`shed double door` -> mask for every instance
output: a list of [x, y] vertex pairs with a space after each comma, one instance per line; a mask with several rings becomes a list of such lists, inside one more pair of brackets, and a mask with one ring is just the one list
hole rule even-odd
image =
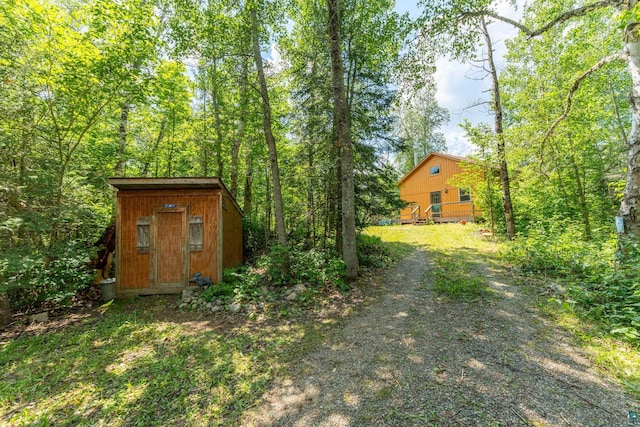
[[155, 246], [152, 269], [155, 277], [154, 284], [156, 288], [167, 288], [184, 287], [187, 282], [188, 269], [187, 232], [187, 220], [186, 209], [182, 208], [174, 209], [163, 209], [155, 211], [155, 224], [154, 228], [155, 240]]

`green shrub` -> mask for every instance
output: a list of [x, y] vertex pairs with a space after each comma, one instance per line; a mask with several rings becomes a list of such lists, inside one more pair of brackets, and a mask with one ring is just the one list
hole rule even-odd
[[256, 264], [257, 268], [265, 269], [271, 283], [277, 286], [285, 286], [291, 282], [291, 269], [283, 268], [291, 263], [292, 251], [287, 247], [279, 244], [275, 244], [270, 247], [269, 253], [261, 256], [257, 259]]
[[230, 298], [234, 296], [234, 284], [225, 282], [221, 282], [208, 287], [200, 293], [200, 298], [210, 302], [219, 299], [225, 299]]
[[568, 285], [567, 294], [559, 299], [565, 307], [570, 308], [583, 317], [596, 321], [612, 334], [626, 339], [637, 344], [640, 337], [640, 249], [637, 244], [631, 243], [625, 248], [626, 258], [616, 262], [617, 241], [614, 235], [607, 231], [595, 231], [595, 235], [606, 236], [601, 241], [585, 242], [580, 227], [562, 224], [554, 229], [530, 230], [528, 236], [519, 236], [517, 240], [511, 244], [504, 257], [524, 271], [556, 278], [565, 281]]
[[[519, 267], [522, 271], [556, 277], [599, 277], [610, 268], [615, 250], [615, 240], [585, 242], [580, 227], [567, 225], [559, 230], [548, 230], [542, 229], [530, 230], [526, 236], [519, 236], [509, 247], [503, 257], [509, 262]], [[605, 232], [605, 236], [609, 237], [609, 233]]]
[[568, 294], [570, 300], [580, 313], [605, 325], [611, 334], [621, 336], [636, 343], [640, 337], [640, 251], [635, 243], [626, 248], [627, 256], [625, 260], [618, 263], [615, 267], [608, 269], [606, 274], [601, 278], [595, 278], [579, 281], [569, 287]]
[[344, 288], [344, 283], [345, 265], [342, 259], [330, 256], [316, 249], [299, 252], [292, 258], [291, 275], [293, 281], [299, 283], [308, 283], [320, 287], [330, 286], [333, 285], [340, 288]]
[[36, 306], [46, 301], [61, 304], [68, 304], [77, 291], [89, 285], [93, 277], [93, 272], [88, 265], [91, 251], [77, 242], [69, 242], [52, 254], [48, 258], [39, 253], [4, 253], [0, 263], [0, 291], [8, 291], [13, 308], [18, 310]]
[[[320, 287], [331, 285], [342, 287], [345, 268], [343, 261], [330, 253], [315, 249], [306, 250], [300, 247], [286, 247], [276, 244], [271, 246], [269, 254], [259, 257], [256, 263], [256, 267], [265, 269], [272, 285], [283, 286], [300, 283], [305, 283]], [[289, 269], [284, 269], [283, 265], [288, 265]]]
[[388, 248], [384, 242], [379, 238], [381, 237], [364, 234], [359, 234], [357, 237], [357, 245], [358, 257], [360, 265], [366, 267], [379, 268], [389, 264], [392, 258]]
[[[265, 286], [272, 285], [279, 287], [292, 285], [301, 283], [317, 289], [334, 286], [343, 291], [347, 289], [343, 279], [345, 270], [344, 262], [340, 259], [331, 256], [318, 250], [303, 250], [289, 249], [279, 245], [273, 245], [269, 254], [258, 257], [255, 267], [244, 266], [234, 269], [227, 269], [224, 273], [224, 282], [213, 285], [202, 292], [201, 297], [208, 301], [232, 298], [237, 302], [250, 301], [259, 297]], [[289, 270], [283, 270], [282, 266], [285, 262], [289, 262]]]

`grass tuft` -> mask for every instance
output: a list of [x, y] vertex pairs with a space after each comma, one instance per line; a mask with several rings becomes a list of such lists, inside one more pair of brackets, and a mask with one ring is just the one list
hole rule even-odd
[[456, 300], [471, 301], [477, 298], [488, 294], [488, 290], [485, 278], [480, 275], [474, 275], [466, 269], [467, 266], [456, 262], [453, 260], [444, 256], [438, 256], [435, 260], [436, 269], [434, 275], [433, 290], [440, 294]]

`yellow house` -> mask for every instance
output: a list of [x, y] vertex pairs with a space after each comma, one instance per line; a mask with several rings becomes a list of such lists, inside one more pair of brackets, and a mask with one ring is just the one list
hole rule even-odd
[[477, 206], [475, 206], [469, 189], [459, 188], [450, 184], [449, 180], [456, 175], [464, 172], [460, 164], [466, 158], [440, 153], [431, 153], [399, 181], [400, 198], [408, 203], [407, 207], [401, 210], [400, 217], [402, 223], [446, 222], [475, 221], [481, 213]]

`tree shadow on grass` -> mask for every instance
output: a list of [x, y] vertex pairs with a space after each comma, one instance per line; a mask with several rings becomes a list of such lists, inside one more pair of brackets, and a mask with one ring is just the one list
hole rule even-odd
[[175, 301], [167, 298], [147, 298], [140, 306], [140, 300], [119, 302], [103, 315], [72, 326], [35, 335], [24, 336], [0, 346], [0, 360], [3, 367], [0, 384], [0, 418], [10, 425], [186, 425], [215, 425], [233, 422], [245, 408], [253, 404], [277, 368], [280, 355], [295, 347], [309, 335], [317, 332], [315, 324], [286, 324], [286, 333], [281, 329], [284, 323], [265, 325], [261, 328], [244, 327], [250, 323], [244, 316], [223, 320], [175, 311]]
[[[178, 296], [157, 296], [118, 301], [103, 310], [89, 310], [66, 318], [54, 319], [48, 324], [33, 325], [4, 335], [0, 349], [0, 363], [3, 367], [0, 379], [0, 418], [12, 425], [205, 425], [234, 424], [245, 409], [255, 404], [274, 374], [282, 365], [295, 360], [317, 344], [332, 323], [318, 322], [309, 317], [286, 319], [271, 318], [265, 322], [250, 320], [244, 315], [209, 315], [200, 313], [176, 311]], [[400, 242], [388, 244], [387, 261], [404, 256], [414, 250], [415, 246]], [[373, 266], [378, 268], [389, 265], [383, 262]]]

